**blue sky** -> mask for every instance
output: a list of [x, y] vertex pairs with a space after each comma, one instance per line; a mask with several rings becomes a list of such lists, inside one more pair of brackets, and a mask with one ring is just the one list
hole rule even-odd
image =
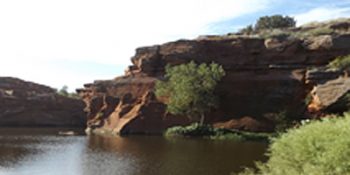
[[1, 63], [0, 76], [13, 76], [58, 88], [68, 84], [71, 91], [97, 79], [110, 79], [123, 74], [124, 70], [130, 64], [130, 58], [134, 53], [136, 47], [159, 44], [169, 41], [185, 38], [189, 39], [206, 34], [223, 34], [235, 31], [247, 25], [254, 23], [260, 16], [278, 14], [294, 16], [298, 25], [313, 21], [320, 21], [342, 17], [350, 17], [350, 0], [307, 0], [209, 0], [149, 0], [145, 1], [139, 0], [118, 1], [112, 0], [62, 0], [58, 1], [48, 0], [12, 0], [10, 1], [0, 1], [0, 59]]
[[[253, 13], [248, 14], [222, 21], [219, 21], [210, 25], [210, 30], [213, 34], [228, 33], [248, 25], [255, 23], [258, 17], [262, 16], [278, 14], [287, 15], [295, 17], [299, 25], [312, 21], [322, 21], [342, 17], [350, 17], [350, 0], [339, 0], [335, 1], [329, 0], [312, 0], [308, 1], [302, 0], [273, 0], [268, 3], [271, 4], [262, 9]], [[306, 15], [304, 19], [304, 15]]]

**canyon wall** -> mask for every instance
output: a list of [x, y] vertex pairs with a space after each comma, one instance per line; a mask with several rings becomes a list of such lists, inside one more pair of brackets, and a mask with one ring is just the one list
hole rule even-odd
[[[336, 101], [347, 92], [348, 78], [344, 72], [326, 70], [325, 66], [336, 57], [350, 54], [350, 34], [344, 33], [338, 33], [304, 37], [271, 37], [267, 38], [259, 36], [232, 34], [220, 36], [204, 36], [191, 40], [181, 40], [153, 46], [138, 48], [135, 55], [131, 59], [132, 65], [127, 68], [124, 75], [111, 80], [98, 81], [88, 84], [82, 89], [77, 90], [86, 104], [88, 132], [117, 134], [130, 133], [160, 133], [170, 126], [187, 124], [191, 122], [184, 116], [173, 116], [165, 111], [166, 106], [161, 99], [157, 99], [153, 93], [155, 82], [163, 77], [166, 65], [177, 65], [194, 61], [198, 63], [218, 63], [225, 69], [226, 75], [217, 88], [217, 93], [221, 100], [219, 108], [212, 111], [206, 118], [206, 122], [213, 124], [217, 127], [221, 127], [252, 131], [273, 131], [275, 123], [275, 116], [282, 112], [296, 120], [305, 118], [318, 116], [322, 110]], [[315, 88], [321, 89], [325, 82], [333, 81], [340, 78], [336, 84], [345, 86], [342, 91], [334, 92], [330, 86], [320, 93]], [[335, 94], [326, 96], [320, 94], [328, 94], [333, 91]], [[310, 101], [305, 100], [309, 95]], [[304, 30], [300, 28], [290, 30]]]
[[85, 113], [83, 112], [84, 104], [81, 100], [69, 98], [64, 96], [58, 95], [55, 90], [49, 87], [30, 82], [27, 82], [16, 78], [6, 77], [0, 77], [0, 126], [28, 126], [30, 127], [47, 126], [81, 127], [85, 127], [86, 121]]

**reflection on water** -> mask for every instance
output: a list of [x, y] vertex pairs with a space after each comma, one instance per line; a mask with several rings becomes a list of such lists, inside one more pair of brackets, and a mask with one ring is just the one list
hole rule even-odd
[[167, 140], [158, 136], [144, 136], [116, 137], [82, 136], [75, 136], [71, 137], [57, 136], [57, 129], [23, 129], [0, 129], [0, 175], [63, 175], [162, 175], [172, 174], [189, 175], [195, 175], [199, 174], [204, 175], [227, 174], [241, 170], [243, 166], [252, 166], [255, 160], [265, 160], [263, 154], [266, 149], [266, 144], [250, 142], [248, 143], [240, 143], [229, 141], [214, 141], [199, 139], [185, 139]]

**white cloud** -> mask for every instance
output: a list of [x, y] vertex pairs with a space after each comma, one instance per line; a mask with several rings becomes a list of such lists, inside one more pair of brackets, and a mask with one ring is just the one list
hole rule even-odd
[[[67, 60], [86, 61], [119, 65], [128, 65], [136, 47], [147, 45], [157, 44], [171, 40], [182, 38], [191, 38], [209, 32], [207, 27], [210, 23], [232, 18], [257, 11], [267, 7], [269, 0], [175, 0], [149, 0], [145, 1], [139, 0], [118, 1], [110, 0], [62, 0], [58, 1], [40, 0], [12, 0], [10, 1], [0, 1], [0, 59], [1, 63], [0, 76], [16, 76], [30, 80], [47, 83], [54, 86], [68, 82], [92, 81], [94, 77], [85, 77], [77, 74], [70, 75], [59, 74], [45, 63], [52, 61], [62, 61]], [[57, 67], [61, 72], [65, 72], [65, 67]], [[112, 77], [116, 75], [108, 75]]]
[[298, 26], [309, 22], [318, 21], [318, 22], [327, 20], [334, 19], [342, 17], [350, 17], [350, 8], [348, 7], [321, 7], [313, 9], [312, 9], [304, 13], [293, 15], [297, 21], [297, 24]]

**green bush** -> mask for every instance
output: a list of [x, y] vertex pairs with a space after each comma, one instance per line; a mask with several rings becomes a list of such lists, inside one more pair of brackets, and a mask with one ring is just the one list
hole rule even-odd
[[239, 34], [240, 33], [244, 34], [249, 35], [254, 33], [254, 30], [253, 25], [250, 25], [246, 26], [246, 27], [239, 30]]
[[68, 86], [64, 85], [61, 89], [57, 91], [58, 94], [64, 96], [68, 96], [69, 95], [68, 90]]
[[296, 26], [296, 22], [293, 17], [278, 15], [275, 15], [271, 16], [264, 16], [259, 18], [255, 25], [255, 30], [271, 29], [282, 28], [294, 27]]
[[287, 111], [284, 110], [276, 113], [273, 113], [265, 115], [266, 116], [274, 121], [275, 127], [275, 132], [285, 132], [285, 131], [293, 126], [293, 121], [290, 117], [290, 115], [288, 115]]
[[60, 90], [57, 90], [57, 94], [63, 96], [70, 98], [78, 99], [80, 98], [78, 94], [76, 93], [69, 93], [68, 90], [68, 86], [64, 85]]
[[156, 89], [155, 93], [157, 97], [167, 97], [170, 99], [166, 102], [167, 106], [167, 111], [173, 114], [178, 115], [178, 114], [188, 116], [191, 120], [200, 121], [202, 125], [204, 123], [205, 113], [209, 112], [213, 108], [217, 108], [219, 99], [215, 92], [216, 87], [220, 80], [224, 77], [225, 73], [223, 67], [215, 63], [207, 64], [203, 63], [198, 65], [192, 60], [189, 64], [183, 64], [171, 67], [168, 65], [166, 68], [166, 73], [163, 81], [157, 81], [155, 89]]
[[332, 29], [325, 27], [320, 27], [322, 28], [317, 28], [310, 30], [305, 33], [305, 35], [309, 36], [313, 36], [326, 35], [332, 34], [334, 31]]
[[350, 70], [350, 55], [346, 55], [348, 56], [338, 57], [329, 63], [328, 66], [329, 68], [333, 69], [342, 70], [340, 71]]
[[[321, 121], [314, 121], [299, 128], [290, 130], [273, 141], [272, 145], [270, 146], [268, 155], [271, 156], [266, 164], [257, 164], [259, 171], [255, 174], [284, 175], [343, 175], [350, 174], [350, 148], [349, 150], [350, 142], [350, 115], [349, 113], [344, 115], [346, 117], [331, 118], [327, 118]], [[242, 174], [254, 174], [252, 170], [248, 170]]]
[[207, 138], [215, 140], [232, 140], [241, 141], [245, 140], [258, 141], [268, 141], [271, 136], [271, 134], [265, 133], [256, 133], [233, 130], [221, 128], [214, 128], [210, 125], [202, 125], [198, 123], [195, 123], [188, 126], [177, 126], [167, 129], [164, 135], [169, 138], [174, 137], [200, 137]]
[[202, 125], [198, 123], [194, 123], [188, 126], [178, 126], [172, 127], [166, 130], [165, 135], [168, 136], [189, 136], [193, 137], [198, 136], [206, 136], [215, 135], [214, 130], [211, 126], [207, 125]]
[[283, 40], [287, 39], [291, 37], [295, 37], [293, 35], [293, 33], [280, 29], [272, 29], [270, 30], [263, 30], [259, 31], [259, 36], [261, 36], [261, 37], [266, 39], [269, 38], [275, 38], [279, 40]]

